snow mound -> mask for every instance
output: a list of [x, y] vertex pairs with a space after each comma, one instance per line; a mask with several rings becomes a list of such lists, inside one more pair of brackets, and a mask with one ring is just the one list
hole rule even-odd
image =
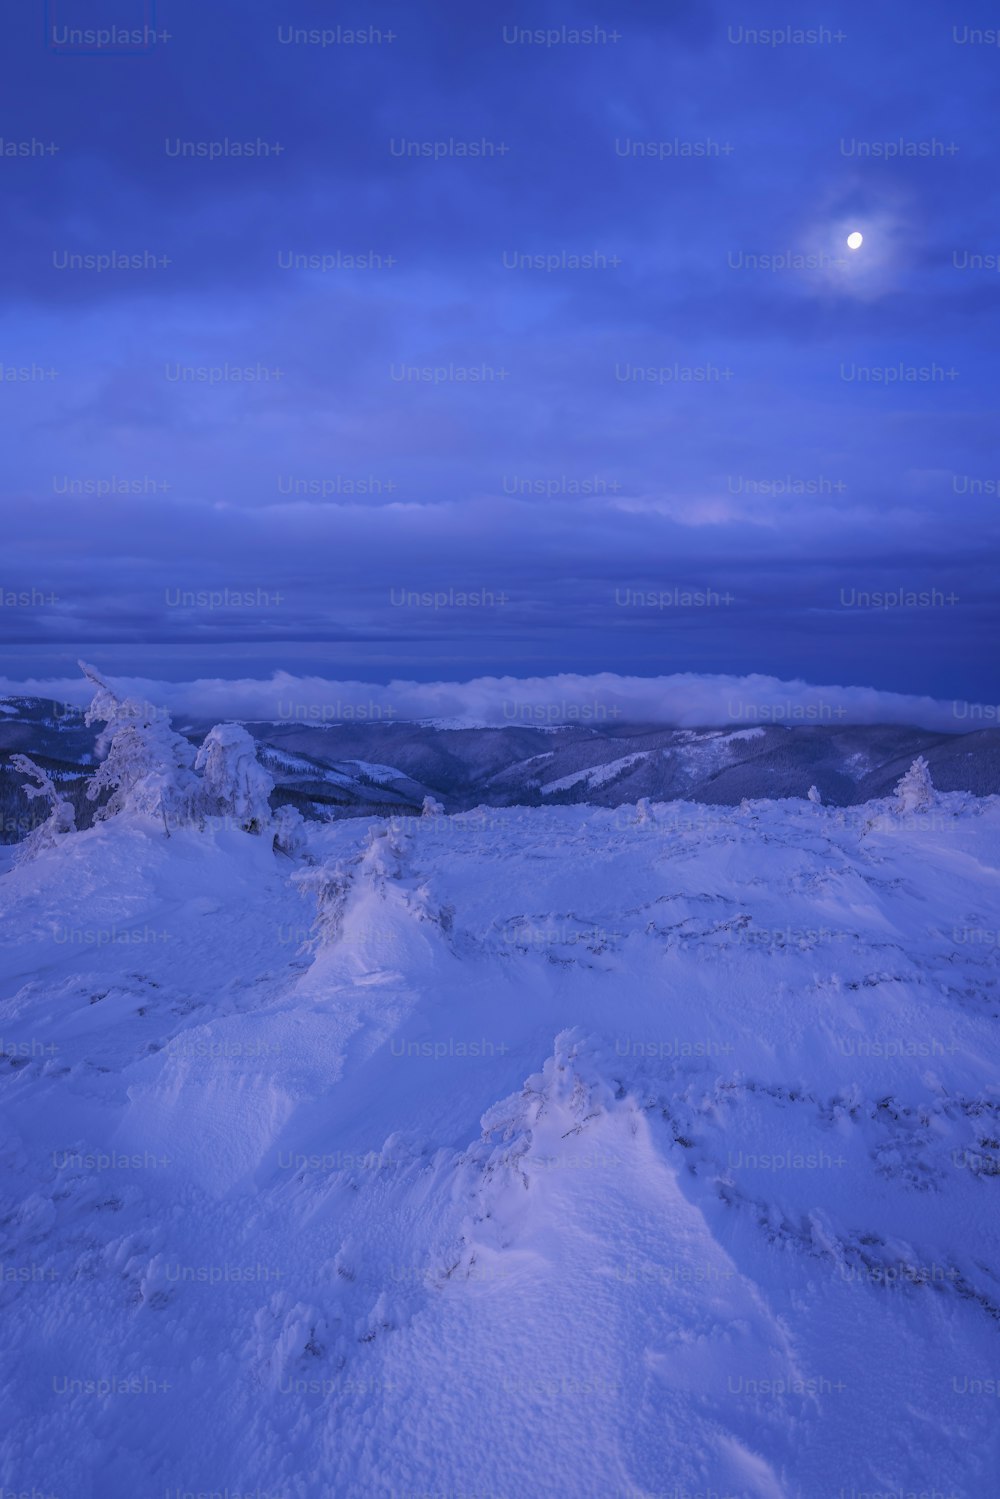
[[[316, 1495], [422, 1494], [727, 1495], [758, 1499], [866, 1492], [989, 1494], [1000, 1455], [991, 1391], [1000, 1313], [1000, 1084], [999, 799], [923, 792], [846, 809], [800, 799], [715, 808], [676, 803], [605, 809], [549, 806], [305, 826], [285, 852], [237, 827], [172, 826], [127, 809], [81, 833], [69, 831], [0, 878], [0, 1292], [7, 1332], [0, 1476], [7, 1489], [112, 1499], [159, 1491]], [[245, 743], [218, 743], [226, 784], [255, 796]]]

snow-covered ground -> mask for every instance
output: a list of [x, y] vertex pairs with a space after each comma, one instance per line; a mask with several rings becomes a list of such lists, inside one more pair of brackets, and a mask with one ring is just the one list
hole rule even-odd
[[7, 1490], [82, 1499], [213, 1494], [310, 1499], [373, 1496], [812, 1499], [924, 1493], [976, 1499], [997, 1493], [1000, 1458], [1000, 1080], [997, 1063], [1000, 799], [951, 794], [922, 814], [794, 801], [715, 807], [505, 809], [396, 823], [355, 820], [309, 830], [311, 863], [271, 852], [270, 837], [163, 825], [128, 813], [74, 835], [0, 877], [0, 1231], [4, 1335], [0, 1477]]

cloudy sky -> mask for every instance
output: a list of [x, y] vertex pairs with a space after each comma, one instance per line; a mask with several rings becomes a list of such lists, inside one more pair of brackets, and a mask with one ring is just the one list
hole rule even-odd
[[0, 672], [10, 679], [64, 678], [79, 653], [112, 671], [157, 679], [269, 677], [274, 671], [373, 682], [578, 674], [750, 674], [997, 702], [996, 557], [1000, 511], [997, 414], [1000, 176], [995, 168], [1000, 65], [995, 7], [979, 0], [911, 7], [680, 4], [550, 5], [245, 3], [211, 0], [31, 0], [5, 16], [0, 162], [4, 199], [0, 416], [4, 495]]

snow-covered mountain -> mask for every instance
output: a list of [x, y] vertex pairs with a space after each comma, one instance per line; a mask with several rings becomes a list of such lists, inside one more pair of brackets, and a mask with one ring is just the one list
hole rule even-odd
[[[986, 1499], [1000, 1470], [997, 1349], [1000, 1332], [999, 799], [952, 793], [913, 813], [880, 802], [840, 809], [798, 799], [715, 805], [487, 807], [460, 815], [311, 822], [299, 858], [273, 852], [270, 836], [162, 823], [127, 812], [62, 840], [0, 877], [3, 1394], [0, 1473], [5, 1489], [96, 1499], [199, 1493], [341, 1499], [428, 1494], [590, 1499], [708, 1494], [773, 1499], [922, 1493]], [[378, 740], [365, 764], [402, 768]], [[640, 753], [620, 740], [602, 764]]]
[[[475, 726], [422, 722], [327, 723], [248, 723], [260, 747], [260, 757], [277, 783], [277, 795], [311, 819], [418, 811], [427, 794], [441, 799], [448, 811], [466, 811], [481, 805], [624, 805], [644, 797], [736, 806], [745, 798], [804, 796], [813, 784], [828, 804], [855, 805], [888, 794], [915, 756], [924, 755], [940, 790], [1000, 794], [1000, 729], [989, 728], [956, 735], [896, 726], [775, 725], [695, 730], [645, 726]], [[36, 698], [0, 701], [0, 841], [13, 841], [31, 826], [31, 812], [9, 770], [9, 754], [26, 750], [65, 782], [82, 826], [90, 818], [84, 796], [85, 776], [92, 771], [94, 740], [80, 713]], [[191, 741], [200, 744], [209, 724], [186, 725]]]
[[814, 783], [826, 801], [848, 806], [888, 794], [917, 754], [926, 757], [938, 788], [971, 791], [979, 795], [1000, 793], [1000, 729], [985, 729], [954, 735], [894, 726], [801, 726], [761, 725], [732, 729], [665, 729], [661, 726], [464, 727], [420, 723], [327, 725], [248, 724], [260, 743], [298, 752], [320, 762], [341, 764], [350, 757], [384, 762], [426, 791], [443, 798], [449, 810], [467, 810], [477, 805], [580, 803], [615, 806], [646, 796], [735, 806], [746, 797], [804, 796]]

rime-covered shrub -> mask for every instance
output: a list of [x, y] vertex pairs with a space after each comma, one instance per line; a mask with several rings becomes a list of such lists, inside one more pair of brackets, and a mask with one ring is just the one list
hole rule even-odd
[[314, 896], [316, 903], [316, 915], [313, 927], [314, 939], [323, 944], [335, 943], [341, 935], [348, 896], [353, 882], [353, 874], [349, 863], [339, 861], [334, 864], [326, 864], [304, 870], [292, 876], [296, 887]]
[[289, 804], [283, 804], [272, 816], [273, 844], [275, 850], [293, 858], [302, 856], [306, 846], [305, 825], [304, 819], [298, 810]]
[[18, 753], [11, 756], [11, 767], [21, 774], [32, 777], [38, 784], [25, 786], [24, 791], [29, 799], [44, 798], [49, 801], [50, 811], [48, 818], [33, 829], [17, 851], [16, 862], [20, 864], [34, 857], [44, 849], [53, 846], [65, 835], [74, 831], [76, 827], [74, 806], [61, 792], [50, 775], [26, 755]]
[[900, 813], [928, 810], [934, 804], [935, 796], [928, 765], [923, 756], [918, 756], [898, 783], [895, 789], [895, 810]]
[[258, 763], [256, 742], [242, 725], [230, 723], [215, 726], [206, 737], [198, 751], [194, 768], [201, 772], [203, 804], [207, 812], [232, 818], [246, 832], [259, 833], [273, 821], [269, 799], [274, 787], [273, 777]]

